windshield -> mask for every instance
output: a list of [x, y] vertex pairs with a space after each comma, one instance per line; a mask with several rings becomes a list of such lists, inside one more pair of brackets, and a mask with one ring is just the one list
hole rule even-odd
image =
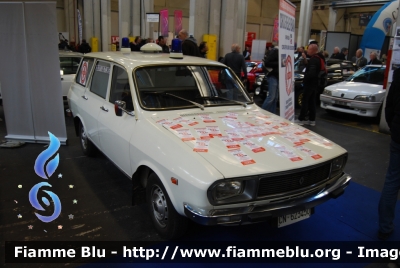
[[385, 66], [377, 66], [379, 67], [368, 66], [358, 71], [353, 75], [346, 79], [346, 81], [357, 82], [367, 83], [372, 84], [383, 85]]
[[242, 85], [237, 79], [237, 77], [226, 68], [217, 66], [188, 66], [178, 65], [176, 66], [152, 66], [139, 68], [135, 70], [133, 74], [141, 106], [146, 109], [173, 109], [192, 108], [201, 105], [205, 107], [209, 106], [232, 105], [244, 104], [251, 101]]

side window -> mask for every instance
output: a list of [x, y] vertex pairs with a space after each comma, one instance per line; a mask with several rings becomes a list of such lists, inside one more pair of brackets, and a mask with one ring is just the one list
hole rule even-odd
[[64, 75], [73, 74], [75, 74], [78, 68], [81, 58], [79, 57], [60, 57], [60, 68], [63, 72]]
[[108, 83], [110, 75], [110, 64], [105, 62], [99, 61], [98, 61], [96, 65], [95, 70], [93, 74], [90, 90], [90, 91], [99, 96], [105, 99], [106, 98]]
[[77, 75], [76, 76], [76, 82], [81, 85], [86, 87], [88, 79], [92, 69], [94, 61], [94, 59], [90, 58], [84, 58], [80, 66], [80, 69]]
[[132, 111], [133, 109], [133, 104], [129, 81], [128, 76], [128, 74], [126, 70], [118, 66], [114, 66], [113, 68], [111, 86], [109, 100], [110, 103], [114, 104], [116, 100], [121, 100], [125, 102], [126, 104], [126, 109]]

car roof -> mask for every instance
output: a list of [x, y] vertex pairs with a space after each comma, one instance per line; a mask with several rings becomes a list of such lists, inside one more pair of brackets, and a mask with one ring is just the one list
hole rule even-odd
[[178, 59], [170, 58], [170, 54], [166, 53], [154, 53], [132, 52], [127, 53], [118, 51], [116, 52], [94, 52], [83, 55], [86, 57], [91, 57], [105, 60], [115, 62], [124, 66], [127, 68], [131, 68], [133, 69], [140, 66], [149, 65], [161, 64], [162, 65], [174, 65], [178, 64], [187, 65], [193, 64], [194, 65], [200, 64], [205, 65], [226, 66], [221, 63], [211, 60], [203, 58], [191, 56], [183, 56], [183, 59]]
[[72, 57], [70, 56], [82, 57], [83, 55], [82, 53], [70, 51], [59, 50], [59, 56], [68, 57], [68, 56]]

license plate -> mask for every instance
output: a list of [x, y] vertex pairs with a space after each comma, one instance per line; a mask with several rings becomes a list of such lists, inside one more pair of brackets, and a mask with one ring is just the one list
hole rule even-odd
[[309, 218], [311, 214], [311, 209], [306, 209], [295, 213], [282, 216], [279, 216], [278, 219], [278, 228], [281, 227], [282, 227], [298, 222], [305, 219]]
[[341, 101], [335, 101], [335, 104], [342, 105], [343, 106], [347, 106], [347, 102]]

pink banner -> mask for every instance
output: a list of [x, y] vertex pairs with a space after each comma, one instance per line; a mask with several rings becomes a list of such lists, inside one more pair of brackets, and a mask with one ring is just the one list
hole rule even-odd
[[168, 10], [166, 9], [162, 9], [164, 10], [160, 10], [160, 19], [161, 35], [165, 37], [168, 37], [168, 18]]
[[274, 42], [278, 42], [279, 40], [279, 20], [277, 16], [274, 21], [273, 36], [272, 41]]
[[174, 24], [175, 28], [175, 35], [178, 35], [180, 30], [182, 30], [182, 10], [175, 10], [174, 13], [175, 21], [174, 19], [175, 26]]

